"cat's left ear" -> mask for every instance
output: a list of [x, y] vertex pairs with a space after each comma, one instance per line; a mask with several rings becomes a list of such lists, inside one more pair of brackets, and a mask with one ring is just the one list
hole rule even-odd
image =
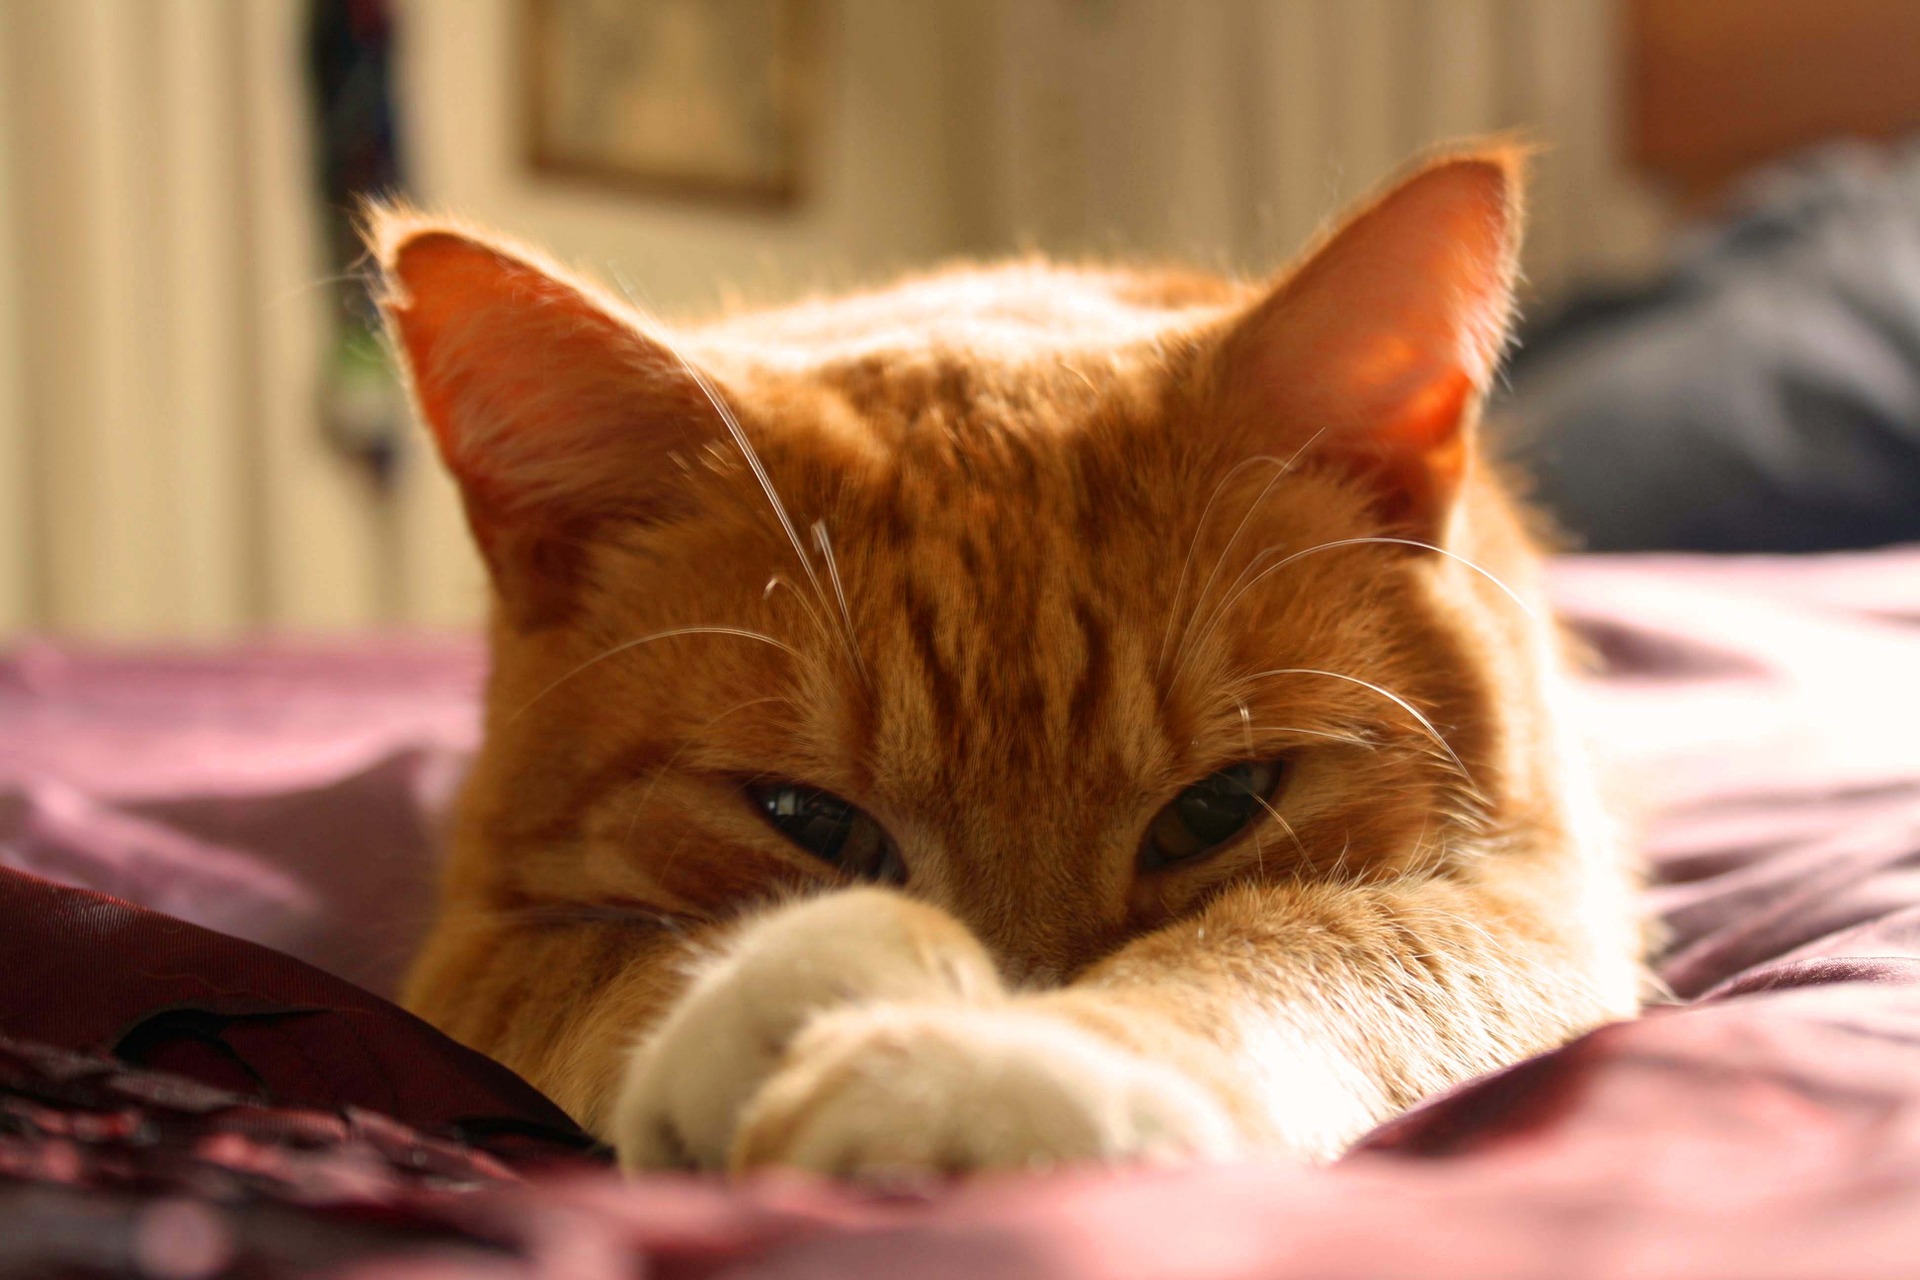
[[1383, 522], [1397, 533], [1426, 540], [1440, 539], [1470, 459], [1474, 421], [1507, 342], [1520, 236], [1520, 153], [1512, 149], [1447, 157], [1429, 163], [1349, 221], [1237, 324], [1222, 349], [1224, 389], [1231, 415], [1255, 434], [1255, 446], [1284, 454], [1303, 447], [1362, 473], [1374, 487]]
[[606, 521], [655, 523], [675, 517], [690, 502], [691, 459], [721, 431], [716, 392], [647, 321], [593, 285], [517, 245], [403, 211], [370, 209], [367, 235], [383, 275], [382, 310], [417, 409], [460, 488], [471, 528], [508, 615], [533, 625], [564, 615], [588, 535]]

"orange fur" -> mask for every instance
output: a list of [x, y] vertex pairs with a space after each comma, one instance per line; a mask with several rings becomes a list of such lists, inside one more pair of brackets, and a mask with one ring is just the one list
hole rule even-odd
[[[1421, 1096], [1632, 1010], [1637, 978], [1625, 872], [1560, 705], [1561, 657], [1521, 512], [1475, 445], [1477, 405], [1504, 343], [1518, 228], [1516, 157], [1496, 150], [1433, 159], [1271, 288], [1199, 276], [1017, 265], [962, 270], [670, 334], [528, 250], [409, 214], [376, 212], [371, 233], [389, 284], [387, 313], [421, 410], [461, 485], [497, 590], [485, 741], [458, 810], [440, 917], [408, 985], [412, 1008], [533, 1080], [635, 1164], [799, 1163], [838, 1172], [1272, 1151], [1320, 1160]], [[741, 791], [751, 779], [791, 779], [847, 797], [888, 829], [907, 868], [901, 889], [862, 889], [765, 823]], [[1236, 761], [1285, 759], [1273, 814], [1210, 856], [1153, 868], [1138, 857], [1146, 825], [1183, 788]]]

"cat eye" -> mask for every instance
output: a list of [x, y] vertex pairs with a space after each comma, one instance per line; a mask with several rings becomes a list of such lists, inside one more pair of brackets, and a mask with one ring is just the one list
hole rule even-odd
[[1284, 776], [1284, 761], [1246, 761], [1216, 772], [1181, 792], [1151, 822], [1142, 851], [1142, 862], [1148, 869], [1196, 859], [1227, 844], [1262, 815]]
[[905, 880], [905, 867], [890, 837], [874, 819], [846, 800], [823, 790], [789, 783], [749, 787], [749, 794], [766, 820], [793, 843], [857, 878], [897, 884]]

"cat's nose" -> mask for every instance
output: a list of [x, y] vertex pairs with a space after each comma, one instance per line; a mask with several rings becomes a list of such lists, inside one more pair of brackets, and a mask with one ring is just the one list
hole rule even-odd
[[1036, 989], [1058, 986], [1111, 950], [1119, 940], [1121, 920], [1088, 892], [1064, 894], [1034, 886], [1018, 896], [988, 892], [938, 904], [959, 918], [985, 946], [1009, 986]]
[[1013, 955], [996, 955], [995, 959], [1002, 979], [1007, 986], [1018, 989], [1045, 989], [1061, 985], [1067, 976], [1067, 971], [1055, 962], [1032, 957]]

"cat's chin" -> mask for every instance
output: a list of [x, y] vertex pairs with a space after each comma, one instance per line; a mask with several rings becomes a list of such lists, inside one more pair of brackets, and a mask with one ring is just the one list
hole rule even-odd
[[678, 1168], [745, 1171], [775, 1165], [872, 1180], [1088, 1162], [1111, 1163], [1230, 1157], [1238, 1149], [1235, 1131], [1218, 1102], [1176, 1070], [1123, 1050], [1051, 1013], [1023, 1006], [1003, 992], [987, 954], [965, 929], [942, 912], [891, 892], [860, 890], [827, 895], [785, 908], [754, 922], [707, 968], [631, 1058], [607, 1135], [627, 1170]]

